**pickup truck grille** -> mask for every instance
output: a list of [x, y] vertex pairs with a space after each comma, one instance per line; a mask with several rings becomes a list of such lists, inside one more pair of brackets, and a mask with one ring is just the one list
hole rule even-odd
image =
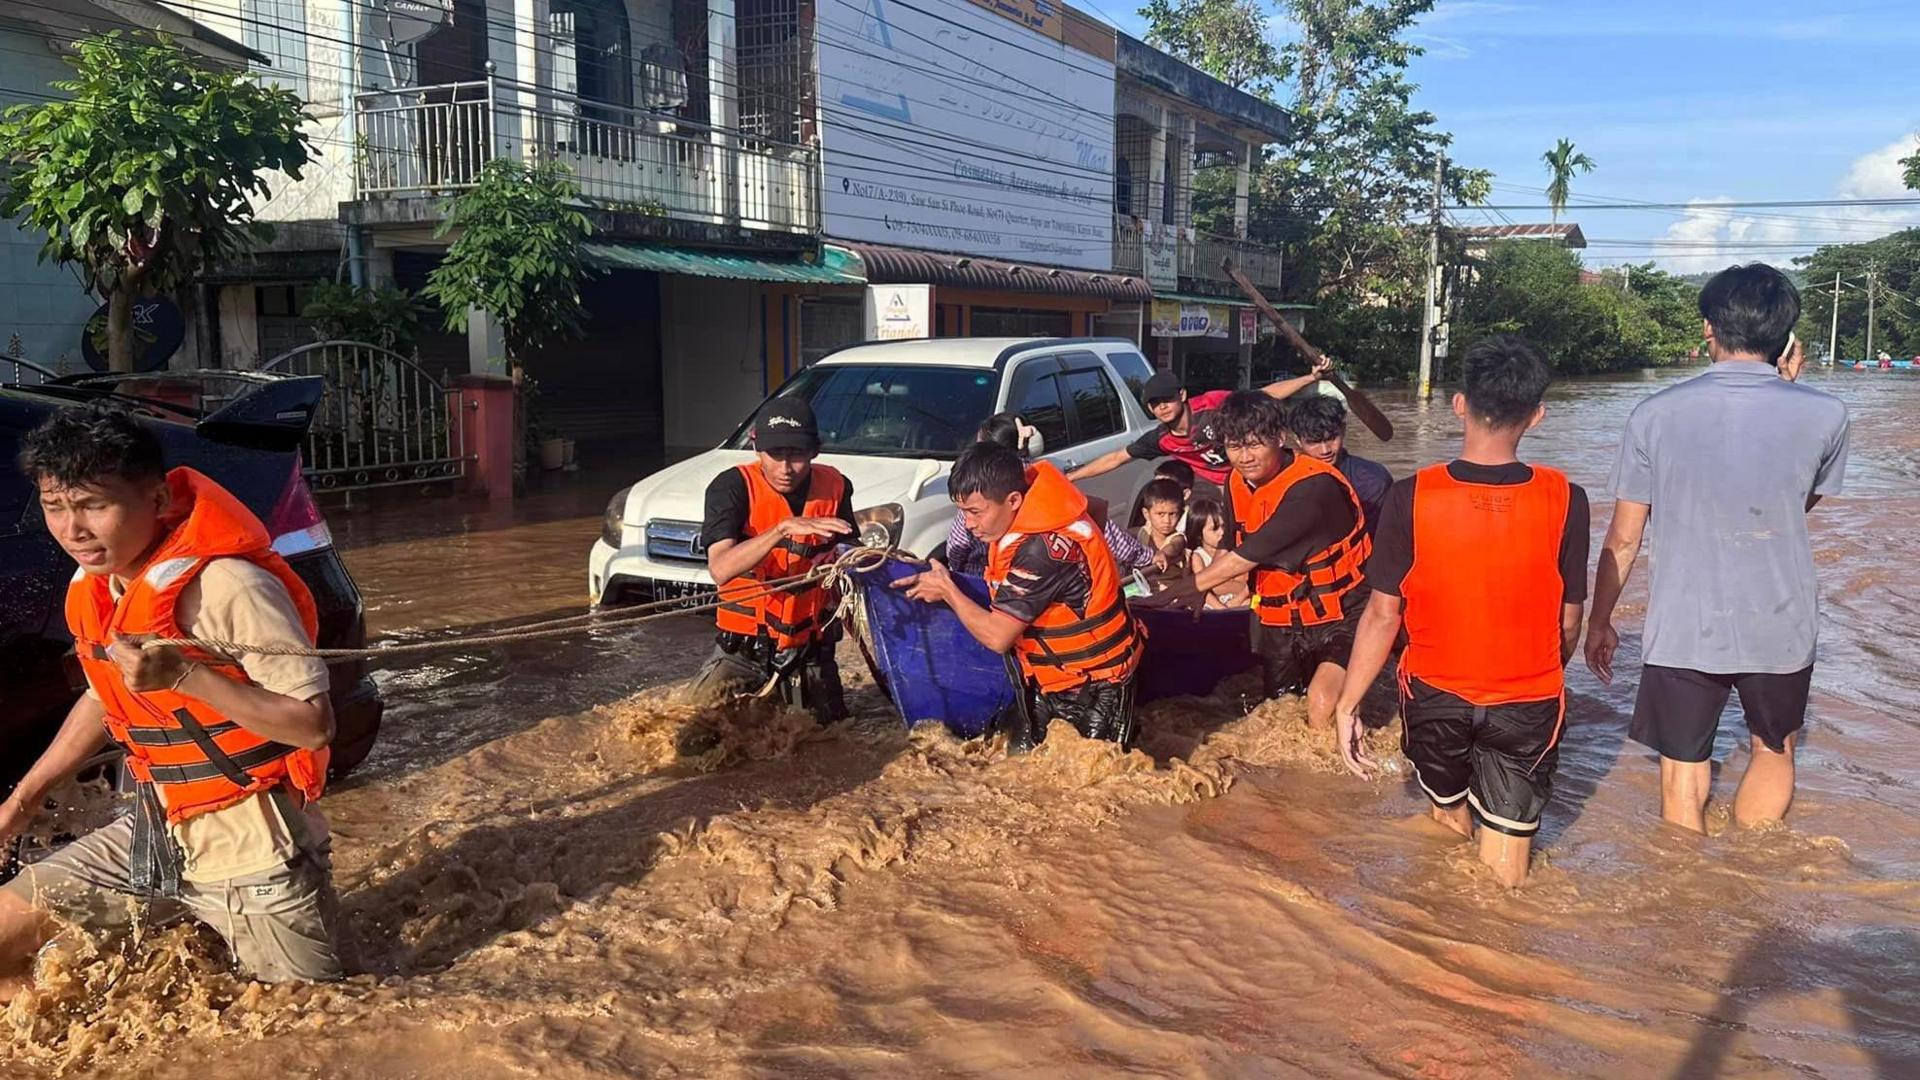
[[658, 561], [704, 565], [706, 560], [705, 547], [700, 538], [702, 523], [659, 519], [651, 519], [645, 525], [646, 549], [649, 558]]

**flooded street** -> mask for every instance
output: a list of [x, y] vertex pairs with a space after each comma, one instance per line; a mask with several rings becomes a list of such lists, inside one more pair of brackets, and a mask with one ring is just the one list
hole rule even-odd
[[[1206, 701], [1156, 702], [1134, 755], [1060, 734], [1025, 760], [899, 724], [854, 659], [844, 661], [858, 719], [833, 730], [740, 709], [717, 715], [670, 701], [663, 689], [703, 659], [711, 626], [697, 615], [630, 632], [441, 655], [377, 671], [390, 711], [365, 768], [326, 800], [348, 933], [364, 973], [339, 986], [261, 988], [222, 973], [211, 934], [163, 929], [125, 955], [76, 946], [47, 963], [38, 993], [13, 1005], [4, 1074], [199, 1078], [214, 1069], [294, 1077], [956, 1076], [1909, 1077], [1920, 1075], [1920, 681], [1910, 654], [1920, 595], [1905, 531], [1920, 513], [1920, 374], [1811, 373], [1854, 410], [1847, 494], [1813, 511], [1824, 625], [1796, 800], [1786, 828], [1729, 830], [1724, 802], [1747, 757], [1738, 720], [1723, 723], [1709, 838], [1659, 826], [1657, 759], [1624, 737], [1637, 675], [1645, 564], [1621, 606], [1622, 676], [1606, 689], [1574, 661], [1568, 727], [1532, 882], [1510, 893], [1421, 815], [1426, 804], [1404, 763], [1374, 784], [1349, 778], [1288, 702], [1244, 713], [1239, 682]], [[510, 516], [426, 498], [331, 516], [379, 640], [410, 640], [452, 627], [500, 627], [580, 610], [586, 559], [607, 495], [635, 477], [611, 471], [529, 499]], [[1560, 385], [1524, 456], [1563, 468], [1593, 495], [1596, 548], [1611, 509], [1604, 486], [1627, 410], [1674, 374]], [[1353, 447], [1403, 475], [1458, 445], [1451, 413], [1400, 394], [1381, 395], [1401, 437], [1381, 448], [1356, 429]], [[684, 725], [719, 721], [720, 744], [695, 758], [676, 749]], [[1390, 757], [1398, 722], [1376, 734]]]

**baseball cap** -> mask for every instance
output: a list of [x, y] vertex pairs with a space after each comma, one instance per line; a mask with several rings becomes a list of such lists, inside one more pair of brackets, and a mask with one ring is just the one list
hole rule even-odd
[[1148, 402], [1177, 399], [1182, 389], [1181, 383], [1177, 375], [1170, 371], [1160, 371], [1150, 377], [1145, 384], [1142, 394], [1143, 401]]
[[800, 397], [784, 396], [773, 399], [763, 406], [756, 418], [754, 428], [754, 446], [756, 450], [767, 451], [780, 449], [819, 450], [820, 442], [816, 420], [810, 405]]

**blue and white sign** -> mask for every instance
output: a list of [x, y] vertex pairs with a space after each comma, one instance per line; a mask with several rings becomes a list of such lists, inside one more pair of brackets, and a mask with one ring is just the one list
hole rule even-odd
[[1088, 269], [1111, 268], [1114, 65], [964, 0], [818, 0], [816, 8], [824, 172], [824, 228], [830, 237]]

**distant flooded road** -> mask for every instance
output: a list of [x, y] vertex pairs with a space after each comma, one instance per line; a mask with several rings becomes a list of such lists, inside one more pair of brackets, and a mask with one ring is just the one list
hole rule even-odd
[[[1656, 758], [1627, 739], [1646, 573], [1622, 601], [1622, 677], [1604, 689], [1574, 662], [1568, 730], [1533, 881], [1509, 893], [1420, 815], [1426, 803], [1404, 767], [1371, 785], [1347, 777], [1290, 703], [1243, 713], [1241, 684], [1204, 701], [1158, 702], [1145, 717], [1142, 755], [1062, 737], [1020, 761], [924, 729], [909, 736], [864, 679], [854, 680], [857, 721], [824, 734], [791, 720], [678, 706], [658, 689], [697, 667], [710, 632], [699, 616], [632, 633], [448, 654], [379, 670], [390, 719], [365, 771], [327, 800], [343, 902], [364, 975], [333, 987], [256, 988], [222, 973], [208, 935], [164, 930], [124, 957], [78, 950], [53, 961], [40, 994], [13, 1006], [6, 1075], [100, 1074], [199, 1080], [212, 1070], [297, 1077], [1274, 1076], [1532, 1077], [1920, 1076], [1920, 677], [1911, 658], [1920, 594], [1909, 528], [1920, 521], [1920, 374], [1840, 371], [1808, 378], [1850, 402], [1854, 425], [1846, 494], [1813, 512], [1824, 624], [1797, 798], [1787, 828], [1729, 831], [1721, 803], [1705, 839], [1659, 826]], [[452, 626], [501, 626], [581, 609], [585, 561], [607, 495], [634, 478], [614, 475], [523, 503], [510, 518], [431, 499], [333, 517], [378, 638], [410, 638]], [[1564, 384], [1523, 455], [1564, 469], [1593, 495], [1596, 542], [1612, 508], [1604, 485], [1625, 414], [1643, 396], [1685, 372]], [[1446, 405], [1384, 394], [1401, 436], [1389, 447], [1353, 440], [1400, 475], [1450, 455], [1458, 440]], [[1746, 756], [1743, 726], [1723, 725], [1717, 795], [1726, 798]], [[693, 720], [722, 726], [719, 746], [683, 758], [675, 736]]]

